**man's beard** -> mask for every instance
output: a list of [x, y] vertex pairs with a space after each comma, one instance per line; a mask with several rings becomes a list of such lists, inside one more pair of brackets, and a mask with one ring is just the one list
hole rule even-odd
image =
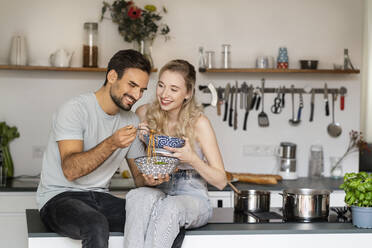
[[[125, 111], [130, 111], [132, 106], [135, 102], [133, 97], [127, 94], [125, 94], [120, 98], [116, 97], [112, 92], [111, 90], [110, 94], [111, 98], [116, 105], [121, 109]], [[122, 103], [123, 96], [124, 97], [126, 96], [132, 98], [134, 101], [134, 103], [131, 105], [127, 105], [127, 106]]]

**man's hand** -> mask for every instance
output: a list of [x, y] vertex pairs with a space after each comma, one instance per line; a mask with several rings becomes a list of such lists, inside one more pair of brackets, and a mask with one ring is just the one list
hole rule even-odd
[[137, 130], [133, 125], [129, 125], [117, 130], [111, 137], [111, 143], [117, 148], [125, 148], [129, 146], [134, 140], [135, 139], [137, 134]]
[[164, 174], [166, 175], [159, 174], [156, 180], [153, 175], [147, 175], [143, 174], [144, 182], [145, 185], [150, 186], [156, 186], [162, 184], [164, 182], [168, 182], [170, 179], [169, 174]]

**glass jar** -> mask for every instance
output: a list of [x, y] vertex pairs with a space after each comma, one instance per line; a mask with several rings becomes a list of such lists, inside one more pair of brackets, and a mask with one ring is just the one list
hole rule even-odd
[[308, 176], [312, 178], [316, 177], [320, 177], [323, 175], [324, 169], [324, 168], [323, 147], [320, 145], [313, 145], [310, 147], [309, 166], [309, 172]]
[[214, 54], [215, 54], [214, 51], [206, 51], [207, 63], [207, 68], [210, 69], [215, 68], [215, 64], [214, 59], [215, 61]]
[[83, 67], [98, 67], [98, 48], [97, 44], [98, 30], [98, 23], [92, 23], [88, 22], [90, 23], [84, 23], [84, 31], [85, 35], [83, 47]]

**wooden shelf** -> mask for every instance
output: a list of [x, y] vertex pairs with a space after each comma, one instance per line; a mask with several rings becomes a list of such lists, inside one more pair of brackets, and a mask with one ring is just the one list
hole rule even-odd
[[[106, 72], [107, 68], [99, 68], [79, 67], [60, 67], [40, 66], [24, 66], [4, 65], [0, 65], [0, 70], [25, 70], [44, 71], [68, 71], [87, 72]], [[157, 68], [153, 68], [155, 69], [152, 69], [152, 72], [157, 72]]]
[[199, 72], [204, 73], [318, 73], [339, 74], [359, 74], [361, 70], [343, 70], [323, 69], [319, 69], [315, 70], [311, 69], [271, 69], [249, 68], [233, 68], [225, 69], [219, 68], [209, 69], [205, 69], [199, 68]]

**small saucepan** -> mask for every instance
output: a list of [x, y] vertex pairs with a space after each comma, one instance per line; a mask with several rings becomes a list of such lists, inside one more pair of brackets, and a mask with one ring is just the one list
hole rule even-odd
[[236, 188], [231, 182], [228, 182], [229, 186], [233, 189], [235, 193], [234, 196], [234, 207], [235, 211], [240, 212], [268, 212], [270, 209], [270, 192], [268, 191], [254, 190], [243, 190], [241, 191]]

